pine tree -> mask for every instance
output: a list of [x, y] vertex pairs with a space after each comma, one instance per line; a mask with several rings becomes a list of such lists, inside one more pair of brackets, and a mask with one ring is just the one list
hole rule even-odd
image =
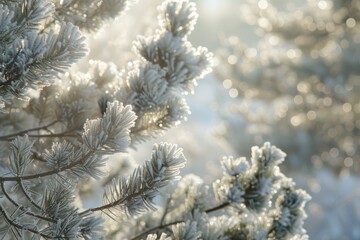
[[[83, 32], [97, 31], [105, 20], [114, 18], [129, 7], [130, 1], [113, 1], [109, 0], [79, 1], [17, 0], [0, 2], [1, 67], [0, 96], [1, 109], [0, 148], [0, 182], [1, 186], [0, 213], [0, 232], [3, 239], [123, 239], [260, 239], [303, 239], [307, 237], [303, 225], [305, 214], [303, 208], [309, 197], [304, 191], [296, 189], [293, 182], [281, 173], [278, 166], [284, 159], [285, 153], [267, 143], [262, 147], [253, 147], [251, 161], [229, 157], [223, 159], [224, 177], [214, 183], [213, 195], [218, 201], [209, 201], [209, 187], [196, 177], [185, 177], [165, 200], [164, 209], [156, 212], [156, 200], [160, 190], [179, 178], [180, 169], [185, 166], [186, 161], [181, 148], [174, 144], [162, 143], [154, 145], [150, 159], [134, 169], [127, 178], [121, 170], [107, 177], [104, 168], [108, 156], [118, 153], [126, 153], [129, 147], [137, 147], [141, 142], [154, 138], [183, 121], [190, 111], [183, 96], [188, 92], [193, 93], [197, 81], [211, 70], [211, 54], [204, 48], [200, 47], [195, 49], [187, 39], [194, 27], [197, 17], [195, 5], [186, 0], [167, 0], [159, 8], [160, 28], [151, 36], [138, 38], [134, 43], [137, 60], [130, 62], [121, 72], [114, 64], [95, 61], [86, 73], [71, 73], [68, 68], [86, 54], [86, 41]], [[105, 181], [103, 204], [85, 209], [79, 202], [81, 185], [91, 178]], [[223, 215], [213, 216], [209, 214], [221, 210]]]

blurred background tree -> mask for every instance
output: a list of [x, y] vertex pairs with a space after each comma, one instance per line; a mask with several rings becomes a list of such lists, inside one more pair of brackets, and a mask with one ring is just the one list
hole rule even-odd
[[[254, 142], [270, 139], [287, 149], [291, 163], [303, 168], [327, 166], [340, 175], [349, 171], [360, 172], [359, 146], [360, 140], [360, 109], [359, 98], [360, 84], [359, 58], [360, 46], [360, 3], [356, 1], [310, 1], [304, 6], [300, 6], [290, 11], [281, 11], [269, 2], [265, 0], [244, 5], [241, 9], [247, 23], [256, 26], [261, 39], [256, 46], [248, 46], [241, 41], [241, 37], [230, 37], [224, 40], [225, 47], [218, 52], [221, 57], [220, 66], [216, 68], [216, 74], [223, 82], [223, 86], [229, 90], [229, 96], [241, 99], [241, 104], [234, 110], [251, 125], [250, 132], [256, 136]], [[239, 133], [228, 131], [227, 138], [236, 137]]]
[[[244, 1], [239, 4], [241, 19], [237, 23], [254, 27], [249, 34], [242, 31], [237, 36], [228, 31], [226, 35], [221, 37], [221, 46], [216, 53], [218, 59], [215, 74], [232, 99], [226, 110], [221, 110], [224, 121], [217, 131], [236, 152], [243, 153], [247, 147], [265, 140], [275, 143], [288, 153], [289, 160], [285, 163], [290, 174], [306, 185], [314, 193], [313, 206], [310, 216], [308, 228], [311, 237], [315, 239], [356, 239], [360, 237], [357, 227], [351, 222], [359, 222], [360, 216], [359, 212], [360, 206], [353, 199], [359, 196], [359, 191], [353, 191], [357, 181], [357, 176], [360, 172], [360, 90], [360, 2], [355, 0], [344, 0], [274, 1], [261, 0], [259, 1]], [[336, 198], [331, 204], [326, 198]], [[324, 168], [328, 169], [336, 175], [329, 174]], [[342, 191], [337, 188], [342, 185]]]

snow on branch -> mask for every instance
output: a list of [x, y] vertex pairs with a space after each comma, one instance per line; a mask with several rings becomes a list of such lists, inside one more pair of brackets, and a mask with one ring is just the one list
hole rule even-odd
[[[209, 192], [208, 188], [198, 176], [190, 175], [183, 178], [172, 192], [160, 214], [150, 216], [146, 215], [134, 222], [146, 222], [147, 227], [140, 229], [136, 226], [130, 230], [137, 232], [129, 239], [134, 240], [147, 238], [152, 240], [156, 236], [161, 236], [164, 240], [168, 235], [175, 239], [224, 239], [228, 240], [241, 238], [242, 239], [309, 239], [303, 226], [306, 215], [304, 209], [305, 203], [311, 199], [306, 192], [300, 189], [296, 189], [293, 181], [280, 172], [278, 165], [284, 160], [285, 154], [279, 149], [266, 142], [262, 147], [253, 147], [251, 161], [247, 161], [244, 157], [236, 159], [229, 157], [223, 159], [222, 164], [224, 171], [224, 175], [221, 179], [214, 182], [213, 193]], [[217, 197], [218, 201], [213, 201], [213, 194]], [[124, 237], [129, 235], [118, 235]]]
[[96, 150], [97, 153], [106, 154], [110, 154], [118, 152], [125, 152], [130, 142], [130, 137], [129, 137], [131, 126], [132, 128], [135, 124], [136, 117], [130, 105], [124, 107], [122, 104], [117, 101], [108, 104], [106, 111], [101, 119], [88, 120], [84, 125], [84, 131], [82, 137], [83, 141], [89, 149]]
[[126, 10], [138, 0], [72, 0], [68, 0], [58, 1], [52, 0], [56, 7], [55, 18], [47, 25], [49, 26], [55, 22], [55, 20], [69, 22], [70, 22], [82, 29], [89, 31], [95, 31], [99, 29], [106, 20], [113, 19], [117, 17]]
[[185, 166], [186, 160], [182, 152], [182, 149], [177, 147], [176, 145], [162, 143], [154, 145], [151, 160], [147, 161], [141, 166], [135, 169], [131, 175], [127, 178], [121, 177], [113, 180], [113, 181], [106, 189], [104, 196], [105, 205], [95, 210], [105, 210], [112, 207], [120, 208], [122, 210], [131, 215], [137, 214], [145, 211], [146, 210], [156, 210], [153, 200], [158, 194], [158, 189], [168, 185], [171, 181], [176, 179], [179, 174], [179, 170]]
[[197, 80], [201, 78], [211, 70], [211, 59], [212, 55], [204, 48], [195, 49], [186, 38], [196, 23], [197, 15], [195, 11], [195, 5], [186, 1], [165, 1], [159, 9], [160, 15], [160, 29], [155, 35], [148, 37], [140, 37], [134, 43], [135, 52], [141, 57], [140, 61], [130, 64], [127, 70], [128, 74], [124, 80], [124, 86], [116, 94], [116, 99], [135, 106], [134, 109], [138, 117], [138, 121], [132, 131], [132, 136], [135, 141], [142, 141], [149, 137], [152, 137], [184, 120], [189, 112], [186, 102], [180, 97], [189, 92], [193, 92]]
[[4, 108], [4, 103], [11, 103], [14, 97], [28, 99], [27, 92], [30, 88], [37, 89], [48, 85], [53, 82], [58, 73], [63, 73], [75, 62], [85, 55], [87, 51], [84, 41], [84, 37], [79, 33], [78, 28], [70, 24], [62, 24], [58, 33], [52, 31], [48, 34], [39, 34], [38, 29], [43, 20], [49, 18], [54, 10], [52, 4], [45, 0], [26, 0], [14, 2], [10, 0], [0, 4], [0, 18], [4, 20], [0, 25], [0, 31], [1, 41], [0, 50], [2, 53], [0, 59], [0, 108]]

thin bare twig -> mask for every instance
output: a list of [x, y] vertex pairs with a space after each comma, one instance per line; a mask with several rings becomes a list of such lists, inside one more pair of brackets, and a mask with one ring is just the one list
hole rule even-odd
[[27, 192], [24, 185], [23, 186], [23, 182], [20, 180], [18, 183], [20, 187], [20, 188], [25, 196], [32, 205], [36, 208], [40, 210], [42, 210], [42, 209], [38, 204], [33, 201], [33, 200]]
[[[128, 240], [134, 240], [141, 239], [141, 237], [145, 236], [158, 230], [163, 229], [176, 224], [183, 223], [185, 222], [182, 220], [178, 220], [180, 221], [176, 221], [169, 223], [160, 225], [147, 230], [139, 234], [134, 237], [133, 237]], [[208, 209], [203, 212], [207, 213], [210, 213], [224, 208], [231, 205], [227, 202], [224, 203], [219, 205], [212, 208]]]
[[12, 138], [17, 136], [26, 134], [30, 132], [41, 130], [47, 129], [49, 127], [57, 123], [59, 121], [57, 120], [46, 125], [39, 127], [29, 129], [18, 132], [12, 134], [1, 136], [0, 135], [0, 140], [4, 140], [8, 141], [12, 139]]
[[33, 229], [22, 226], [16, 223], [8, 216], [6, 212], [0, 204], [0, 212], [5, 219], [8, 223], [9, 224], [17, 229], [25, 230], [41, 236], [42, 237], [46, 239], [53, 239], [55, 238], [51, 236], [40, 232]]
[[34, 179], [42, 177], [44, 177], [60, 173], [61, 172], [65, 171], [72, 168], [77, 165], [81, 163], [87, 159], [93, 154], [94, 154], [95, 150], [90, 150], [89, 152], [79, 159], [66, 166], [61, 167], [56, 169], [40, 173], [31, 175], [20, 176], [10, 177], [0, 177], [0, 183], [8, 181], [15, 181], [17, 182], [23, 180], [27, 180]]
[[31, 212], [23, 206], [19, 205], [7, 192], [5, 188], [4, 183], [1, 183], [1, 189], [5, 196], [9, 201], [11, 203], [16, 207], [23, 211], [24, 211], [24, 213], [30, 216], [32, 216], [46, 221], [55, 223], [57, 222], [53, 219], [36, 214]]

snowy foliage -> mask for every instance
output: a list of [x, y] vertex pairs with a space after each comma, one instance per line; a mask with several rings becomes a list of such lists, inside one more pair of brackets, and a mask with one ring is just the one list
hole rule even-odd
[[[129, 223], [127, 227], [119, 225], [119, 228], [124, 231], [117, 232], [117, 238], [143, 239], [158, 239], [157, 235], [162, 239], [273, 239], [307, 239], [306, 232], [303, 227], [305, 216], [304, 205], [311, 198], [303, 190], [295, 188], [294, 183], [280, 172], [278, 165], [284, 161], [285, 153], [266, 142], [263, 147], [253, 147], [251, 161], [239, 157], [240, 161], [231, 161], [234, 168], [243, 167], [245, 161], [247, 165], [247, 169], [238, 173], [229, 172], [225, 168], [223, 177], [213, 183], [213, 193], [210, 189], [200, 178], [193, 175], [185, 176], [177, 185], [175, 189], [165, 201], [165, 207], [159, 214], [143, 215]], [[224, 158], [222, 164], [229, 164], [228, 158]], [[211, 200], [215, 194], [217, 201]], [[134, 232], [138, 232], [136, 236], [132, 237]]]
[[55, 4], [56, 10], [52, 20], [46, 23], [49, 26], [57, 21], [61, 21], [70, 22], [82, 29], [90, 31], [94, 31], [98, 29], [102, 25], [104, 21], [115, 18], [121, 13], [128, 9], [135, 1], [135, 0], [71, 0], [63, 0], [59, 1], [55, 0], [50, 0]]
[[57, 74], [65, 72], [71, 64], [79, 60], [86, 52], [86, 48], [84, 42], [84, 37], [79, 33], [78, 28], [70, 23], [62, 23], [58, 31], [51, 30], [46, 34], [41, 34], [40, 31], [42, 23], [51, 17], [54, 11], [54, 5], [45, 0], [25, 0], [23, 1], [1, 1], [0, 6], [0, 17], [1, 21], [0, 32], [1, 44], [0, 49], [1, 53], [0, 82], [0, 110], [3, 108], [5, 103], [11, 104], [11, 100], [15, 97], [19, 98], [28, 99], [27, 92], [29, 88], [37, 89], [52, 83]]
[[[247, 232], [250, 238], [256, 239], [260, 236], [279, 238], [307, 236], [302, 226], [305, 215], [302, 208], [309, 198], [303, 191], [295, 189], [292, 181], [281, 174], [277, 165], [284, 160], [285, 154], [267, 143], [261, 148], [254, 148], [252, 160], [223, 158], [224, 177], [214, 184], [214, 190], [220, 204], [214, 207], [206, 195], [211, 191], [199, 178], [193, 177], [184, 178], [166, 200], [163, 210], [148, 213], [157, 209], [161, 190], [172, 185], [174, 180], [179, 180], [180, 169], [185, 167], [186, 160], [181, 148], [174, 144], [162, 143], [153, 145], [151, 158], [132, 170], [127, 176], [121, 171], [108, 175], [105, 167], [111, 155], [126, 154], [129, 148], [158, 135], [186, 119], [189, 109], [184, 98], [188, 92], [193, 93], [198, 80], [211, 70], [211, 55], [204, 47], [194, 48], [187, 39], [193, 29], [198, 16], [195, 5], [186, 0], [166, 0], [159, 8], [160, 27], [152, 36], [139, 38], [133, 43], [137, 58], [121, 70], [114, 64], [91, 60], [88, 73], [69, 73], [69, 67], [86, 53], [85, 38], [78, 30], [96, 31], [104, 21], [114, 18], [127, 8], [132, 1], [75, 1], [20, 0], [16, 1], [0, 1], [0, 45], [1, 53], [0, 106], [0, 150], [0, 236], [4, 239], [110, 239], [128, 237], [132, 239], [231, 239], [238, 231]], [[105, 179], [103, 201], [96, 206], [86, 207], [82, 205], [82, 186], [93, 179]], [[209, 216], [212, 212], [225, 209], [223, 216]], [[242, 229], [245, 219], [252, 222]], [[258, 218], [266, 219], [264, 226]], [[244, 214], [250, 214], [255, 218], [248, 218]]]

